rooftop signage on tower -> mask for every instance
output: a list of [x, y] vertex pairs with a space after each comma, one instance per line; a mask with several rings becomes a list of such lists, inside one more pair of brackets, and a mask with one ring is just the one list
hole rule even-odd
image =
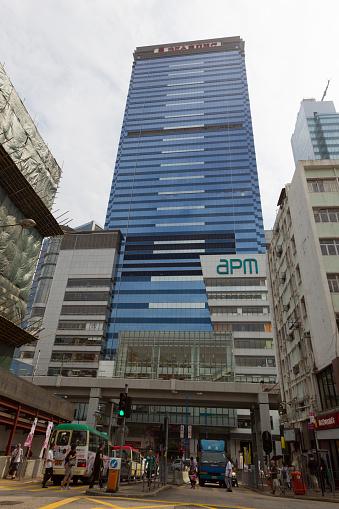
[[182, 45], [166, 47], [162, 47], [154, 49], [154, 53], [158, 53], [174, 51], [190, 50], [195, 49], [212, 48], [214, 47], [221, 46], [221, 42], [213, 42], [209, 43], [203, 43], [188, 45]]

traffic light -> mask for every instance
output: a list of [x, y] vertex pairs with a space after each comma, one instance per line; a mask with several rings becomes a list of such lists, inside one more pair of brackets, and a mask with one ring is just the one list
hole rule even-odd
[[127, 397], [126, 400], [125, 416], [126, 418], [130, 418], [131, 414], [132, 406], [132, 399], [131, 397]]
[[127, 397], [127, 394], [125, 393], [120, 393], [120, 397], [118, 409], [118, 417], [123, 418], [126, 416]]
[[271, 433], [268, 431], [264, 431], [262, 434], [263, 448], [266, 454], [270, 454], [272, 451], [272, 440]]

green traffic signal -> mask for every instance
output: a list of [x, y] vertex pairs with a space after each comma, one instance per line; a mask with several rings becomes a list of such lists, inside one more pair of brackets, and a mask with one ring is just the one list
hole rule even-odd
[[119, 411], [119, 416], [122, 417], [125, 415], [125, 411], [121, 409]]

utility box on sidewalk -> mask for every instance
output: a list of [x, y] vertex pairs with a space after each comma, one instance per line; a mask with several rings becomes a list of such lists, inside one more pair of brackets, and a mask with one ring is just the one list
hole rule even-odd
[[109, 470], [108, 483], [106, 492], [111, 493], [115, 493], [117, 490], [117, 486], [119, 475], [119, 471], [121, 467], [121, 458], [114, 458], [110, 459], [110, 466]]

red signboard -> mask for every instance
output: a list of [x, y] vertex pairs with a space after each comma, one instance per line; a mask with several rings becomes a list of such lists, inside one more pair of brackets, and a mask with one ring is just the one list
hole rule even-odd
[[165, 52], [189, 50], [196, 49], [211, 48], [219, 46], [221, 46], [221, 42], [211, 42], [207, 43], [203, 43], [187, 45], [182, 45], [166, 47], [161, 47], [154, 49], [154, 53], [161, 53]]
[[339, 413], [332, 413], [334, 414], [329, 414], [322, 416], [318, 416], [316, 419], [317, 428], [318, 430], [335, 428], [339, 427]]
[[126, 440], [124, 443], [125, 446], [128, 446], [139, 449], [141, 446], [141, 441], [130, 441]]

